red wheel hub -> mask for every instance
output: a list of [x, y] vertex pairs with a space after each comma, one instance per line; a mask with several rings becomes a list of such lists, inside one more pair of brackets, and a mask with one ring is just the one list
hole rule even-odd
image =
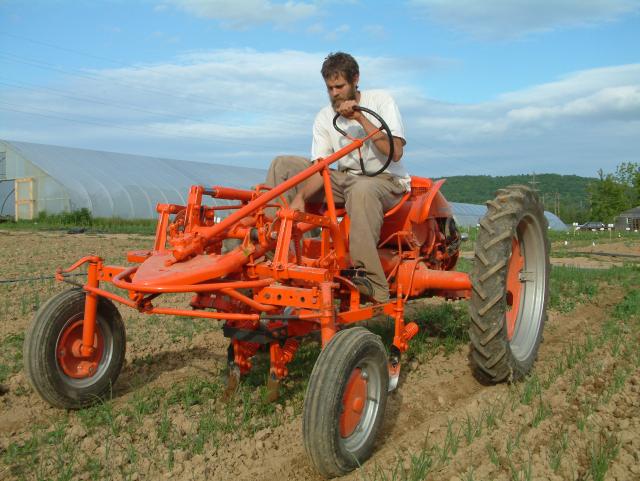
[[93, 352], [88, 356], [82, 356], [80, 349], [82, 345], [83, 319], [81, 319], [66, 325], [59, 338], [56, 348], [56, 356], [60, 367], [67, 376], [78, 379], [92, 377], [96, 372], [104, 351], [104, 342], [98, 325], [96, 324], [93, 347]]
[[347, 383], [342, 402], [343, 409], [340, 419], [340, 433], [343, 438], [349, 437], [354, 432], [360, 421], [366, 403], [367, 391], [367, 381], [363, 376], [360, 368], [356, 368], [351, 375]]
[[507, 339], [512, 340], [516, 327], [518, 314], [523, 287], [523, 283], [521, 279], [521, 273], [525, 264], [525, 260], [522, 254], [518, 239], [514, 236], [512, 239], [512, 253], [507, 267], [506, 290], [506, 296], [507, 310], [506, 314], [507, 330]]

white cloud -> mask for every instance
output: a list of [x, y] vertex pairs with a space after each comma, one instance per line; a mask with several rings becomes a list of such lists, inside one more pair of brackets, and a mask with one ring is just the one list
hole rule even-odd
[[597, 117], [608, 120], [637, 116], [640, 120], [640, 85], [629, 85], [602, 89], [587, 96], [572, 100], [550, 107], [527, 107], [510, 110], [507, 114], [508, 118], [518, 121], [527, 122], [535, 122], [550, 119], [560, 120], [567, 117], [580, 118], [588, 120]]
[[577, 173], [583, 175], [594, 175], [599, 167], [612, 172], [621, 161], [637, 161], [640, 146], [640, 63], [575, 72], [556, 81], [501, 95], [493, 101], [471, 104], [449, 104], [420, 99], [398, 98], [402, 104], [411, 102], [419, 107], [411, 110], [413, 118], [406, 122], [418, 141], [419, 147], [428, 147], [430, 151], [447, 152], [443, 159], [448, 159], [447, 167], [458, 173], [523, 173], [528, 169], [544, 172]]
[[[2, 107], [29, 112], [33, 115], [0, 110], [0, 138], [208, 161], [231, 159], [237, 164], [264, 168], [274, 155], [286, 153], [308, 155], [311, 127], [315, 114], [328, 100], [319, 70], [326, 53], [294, 51], [260, 51], [248, 49], [226, 49], [189, 53], [170, 62], [136, 67], [87, 71], [87, 77], [75, 77], [64, 84], [50, 84], [35, 90], [1, 87]], [[532, 171], [594, 175], [599, 167], [612, 172], [621, 161], [640, 161], [640, 63], [573, 72], [557, 80], [499, 96], [490, 101], [472, 104], [443, 103], [427, 97], [419, 79], [436, 64], [447, 60], [357, 56], [361, 69], [361, 88], [388, 88], [397, 100], [404, 118], [408, 143], [404, 160], [413, 174], [433, 176], [480, 173], [497, 175]]]
[[228, 27], [236, 29], [242, 29], [261, 24], [272, 23], [278, 26], [285, 26], [314, 17], [318, 14], [318, 9], [314, 4], [290, 0], [283, 3], [270, 0], [166, 0], [170, 4], [196, 16], [220, 21]]
[[175, 35], [171, 35], [161, 31], [156, 31], [152, 33], [152, 37], [155, 39], [168, 44], [175, 44], [180, 43], [180, 37]]
[[342, 24], [335, 28], [331, 29], [327, 29], [324, 24], [320, 23], [315, 23], [306, 28], [306, 32], [311, 35], [317, 36], [321, 36], [325, 41], [333, 42], [337, 40], [341, 37], [346, 34], [350, 31], [350, 27], [346, 24]]
[[372, 25], [365, 25], [362, 30], [375, 40], [385, 40], [388, 36], [387, 32], [384, 26], [377, 24]]
[[343, 24], [330, 31], [325, 34], [324, 39], [330, 41], [335, 41], [339, 39], [340, 37], [349, 32], [350, 28], [347, 24]]
[[640, 10], [640, 2], [636, 0], [467, 0], [410, 0], [410, 4], [430, 19], [454, 29], [470, 34], [475, 37], [489, 39], [512, 38], [562, 28], [587, 26], [615, 20], [623, 16]]

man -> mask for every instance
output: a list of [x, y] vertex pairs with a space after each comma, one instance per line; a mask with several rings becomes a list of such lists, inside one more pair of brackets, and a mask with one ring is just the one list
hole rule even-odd
[[[321, 70], [328, 92], [330, 103], [317, 114], [313, 127], [312, 159], [324, 158], [350, 143], [348, 139], [334, 129], [332, 122], [336, 112], [341, 114], [338, 120], [339, 127], [353, 137], [363, 137], [378, 128], [367, 114], [353, 109], [359, 105], [377, 113], [386, 121], [392, 132], [394, 147], [393, 161], [386, 171], [375, 177], [363, 176], [357, 150], [339, 160], [336, 169], [330, 172], [335, 203], [344, 203], [350, 221], [349, 254], [354, 267], [365, 271], [366, 276], [353, 278], [363, 296], [377, 302], [386, 302], [389, 298], [388, 284], [378, 256], [377, 249], [384, 213], [393, 207], [410, 187], [410, 179], [400, 160], [406, 143], [402, 121], [396, 104], [389, 94], [380, 90], [358, 91], [359, 67], [352, 55], [338, 52], [329, 55], [325, 60]], [[366, 171], [370, 173], [378, 171], [387, 160], [391, 148], [386, 134], [380, 132], [362, 147], [361, 152]], [[301, 157], [281, 156], [273, 160], [267, 176], [267, 185], [275, 186], [310, 166], [310, 161]], [[286, 196], [292, 208], [304, 210], [304, 203], [321, 193], [323, 182], [320, 174], [316, 174], [302, 185], [289, 191]]]

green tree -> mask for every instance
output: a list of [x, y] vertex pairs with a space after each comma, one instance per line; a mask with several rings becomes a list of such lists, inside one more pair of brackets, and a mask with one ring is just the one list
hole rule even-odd
[[628, 162], [624, 162], [617, 166], [616, 172], [614, 176], [617, 182], [624, 185], [628, 188], [628, 196], [630, 194], [632, 206], [637, 206], [640, 202], [640, 163]]
[[633, 204], [632, 200], [629, 196], [629, 189], [627, 185], [620, 183], [614, 174], [605, 174], [601, 169], [598, 171], [599, 179], [589, 185], [588, 189], [590, 197], [592, 220], [608, 223], [612, 223], [617, 216], [622, 212], [630, 208]]

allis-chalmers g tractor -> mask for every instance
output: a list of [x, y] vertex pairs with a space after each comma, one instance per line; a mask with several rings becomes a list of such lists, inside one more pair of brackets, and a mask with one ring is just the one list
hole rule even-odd
[[[419, 298], [438, 296], [448, 299], [470, 298], [470, 358], [478, 375], [492, 382], [517, 380], [529, 372], [536, 357], [546, 316], [549, 274], [547, 223], [535, 192], [527, 186], [513, 186], [499, 190], [479, 224], [472, 275], [453, 270], [460, 254], [461, 239], [449, 205], [439, 190], [443, 182], [413, 176], [411, 188], [385, 216], [378, 249], [392, 298], [386, 303], [366, 303], [353, 279], [361, 273], [351, 265], [349, 255], [349, 219], [343, 207], [335, 204], [331, 187], [329, 166], [382, 131], [391, 138], [391, 132], [382, 119], [371, 110], [361, 109], [378, 120], [382, 126], [369, 136], [356, 140], [274, 188], [258, 185], [253, 191], [221, 187], [191, 186], [187, 205], [161, 204], [153, 249], [127, 253], [132, 267], [105, 265], [98, 255], [85, 256], [67, 269], [58, 269], [57, 279], [69, 281], [65, 275], [87, 264], [87, 283], [54, 296], [37, 313], [25, 338], [25, 370], [36, 391], [50, 404], [64, 408], [82, 408], [109, 393], [121, 370], [125, 354], [125, 327], [113, 300], [144, 313], [188, 316], [223, 321], [223, 334], [229, 338], [229, 390], [252, 368], [252, 357], [262, 348], [270, 354], [269, 384], [273, 387], [283, 377], [303, 338], [318, 338], [323, 347], [310, 376], [303, 409], [303, 441], [310, 461], [325, 477], [342, 476], [370, 457], [384, 415], [388, 392], [397, 387], [402, 355], [420, 328], [415, 322], [405, 322], [406, 302]], [[306, 206], [305, 212], [290, 209], [282, 194], [319, 172], [324, 180], [325, 204]], [[394, 319], [393, 343], [385, 348], [379, 336], [354, 324], [383, 314]], [[188, 309], [163, 307], [160, 301], [165, 293], [193, 293]], [[110, 283], [127, 293], [120, 296], [102, 288], [101, 283]], [[206, 196], [229, 201], [225, 205], [207, 206]], [[235, 240], [235, 248], [225, 249], [230, 239]]]

